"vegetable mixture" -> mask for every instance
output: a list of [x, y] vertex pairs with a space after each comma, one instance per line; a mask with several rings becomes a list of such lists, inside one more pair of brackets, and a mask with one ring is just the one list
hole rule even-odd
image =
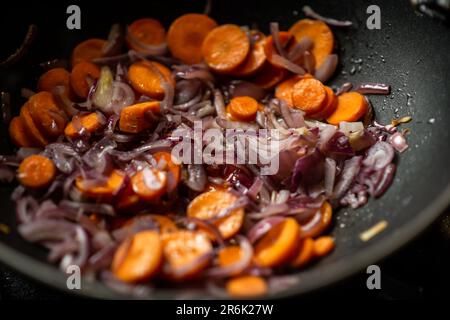
[[[167, 29], [155, 18], [137, 19], [124, 30], [118, 25], [113, 26], [107, 39], [86, 39], [73, 49], [69, 68], [54, 67], [41, 74], [35, 91], [23, 90], [27, 100], [9, 124], [9, 135], [18, 149], [17, 154], [0, 157], [1, 172], [14, 172], [19, 184], [12, 196], [17, 206], [18, 230], [22, 237], [48, 249], [48, 259], [65, 270], [69, 265], [79, 265], [86, 278], [99, 278], [108, 286], [125, 293], [143, 292], [142, 288], [183, 286], [209, 289], [212, 294], [236, 297], [252, 297], [282, 290], [288, 281], [283, 276], [309, 266], [334, 251], [335, 241], [327, 233], [333, 221], [333, 211], [342, 206], [360, 207], [371, 197], [380, 197], [392, 183], [396, 167], [394, 163], [395, 150], [402, 152], [407, 148], [404, 136], [396, 127], [400, 122], [384, 126], [373, 120], [372, 106], [365, 94], [389, 94], [390, 87], [383, 84], [361, 84], [353, 90], [349, 83], [334, 89], [327, 84], [338, 66], [335, 38], [329, 25], [343, 28], [352, 24], [321, 17], [307, 8], [304, 12], [319, 19], [301, 19], [286, 30], [280, 30], [278, 23], [270, 23], [270, 34], [231, 23], [220, 25], [209, 15], [190, 13], [177, 18]], [[263, 175], [259, 164], [182, 163], [170, 152], [180, 142], [171, 135], [177, 129], [190, 133], [198, 120], [204, 129], [276, 129], [280, 134], [279, 171], [272, 175]], [[204, 141], [196, 141], [205, 149]]]

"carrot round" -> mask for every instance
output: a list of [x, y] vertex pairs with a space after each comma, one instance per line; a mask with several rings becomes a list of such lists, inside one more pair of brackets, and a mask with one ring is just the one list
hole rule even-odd
[[159, 271], [162, 261], [162, 242], [158, 233], [154, 231], [141, 231], [122, 242], [115, 253], [112, 264], [112, 272], [120, 280], [131, 283], [141, 282], [147, 280], [153, 276]]
[[216, 27], [217, 25], [216, 21], [204, 14], [191, 13], [180, 16], [172, 23], [168, 31], [167, 38], [168, 46], [173, 56], [178, 59], [187, 64], [196, 64], [201, 62], [203, 58], [201, 48], [204, 40], [208, 33]]
[[239, 26], [231, 24], [225, 24], [214, 29], [207, 35], [203, 42], [202, 49], [202, 53], [205, 61], [210, 68], [218, 72], [226, 73], [231, 71], [244, 62], [249, 52], [250, 46], [249, 40], [246, 34]]
[[32, 155], [25, 158], [20, 164], [18, 170], [18, 178], [21, 184], [29, 188], [36, 188], [34, 189], [42, 188], [48, 186], [55, 176], [56, 172], [56, 168], [53, 161], [48, 158], [41, 155]]
[[161, 151], [152, 155], [158, 164], [159, 169], [164, 171], [168, 173], [167, 191], [169, 192], [174, 191], [180, 180], [181, 176], [181, 169], [180, 165], [174, 162], [171, 154], [167, 152]]
[[123, 108], [120, 114], [119, 127], [121, 131], [129, 133], [138, 133], [150, 128], [152, 124], [151, 118], [145, 115], [149, 112], [157, 114], [160, 110], [160, 103], [156, 101], [152, 101], [148, 102], [145, 102], [133, 105]]
[[34, 145], [34, 141], [29, 137], [24, 124], [21, 117], [17, 116], [13, 118], [12, 119], [9, 125], [9, 135], [13, 143], [18, 147], [33, 147]]
[[152, 215], [148, 215], [148, 217], [155, 221], [158, 224], [159, 228], [159, 232], [162, 234], [170, 233], [178, 231], [178, 227], [176, 225], [173, 220], [168, 217], [163, 215], [151, 214]]
[[302, 79], [309, 78], [313, 78], [311, 74], [307, 74], [303, 75], [294, 75], [278, 84], [275, 89], [275, 97], [281, 100], [284, 100], [289, 106], [293, 107], [292, 94], [294, 85], [299, 81]]
[[268, 286], [266, 281], [262, 277], [256, 276], [246, 275], [233, 278], [227, 281], [226, 285], [226, 289], [228, 293], [231, 297], [240, 298], [248, 298], [265, 295], [268, 291]]
[[67, 94], [69, 98], [72, 98], [72, 93], [70, 89], [70, 73], [66, 69], [62, 68], [55, 68], [49, 70], [42, 75], [40, 77], [38, 81], [38, 86], [37, 84], [38, 91], [45, 91], [52, 92], [53, 89], [58, 86], [63, 86], [65, 89], [65, 94]]
[[316, 225], [318, 226], [307, 231], [303, 230], [302, 231], [302, 227], [300, 227], [301, 231], [301, 237], [304, 238], [310, 237], [313, 238], [318, 236], [324, 232], [331, 224], [332, 220], [332, 207], [329, 202], [324, 202], [320, 209], [321, 219], [320, 224]]
[[316, 257], [323, 257], [327, 255], [334, 249], [335, 245], [334, 239], [332, 237], [328, 236], [323, 236], [314, 240], [314, 246], [313, 250]]
[[[128, 27], [128, 33], [135, 39], [140, 43], [144, 45], [156, 45], [164, 43], [166, 41], [166, 37], [165, 30], [163, 26], [158, 20], [151, 18], [143, 18], [135, 21], [130, 25]], [[141, 46], [127, 38], [127, 44], [130, 49], [140, 52], [145, 51]]]
[[232, 118], [243, 121], [252, 121], [255, 119], [259, 106], [258, 101], [251, 97], [246, 96], [234, 97], [227, 106], [227, 110]]
[[90, 88], [94, 80], [97, 80], [100, 76], [100, 68], [96, 65], [92, 63], [83, 61], [79, 63], [74, 66], [70, 75], [70, 84], [73, 91], [76, 95], [80, 98], [86, 99], [88, 96]]
[[91, 62], [95, 59], [102, 57], [103, 53], [102, 52], [104, 47], [107, 43], [107, 40], [93, 38], [84, 41], [78, 44], [73, 50], [72, 55], [71, 61], [72, 67], [78, 63], [84, 61]]
[[333, 34], [327, 24], [321, 21], [317, 20], [306, 19], [302, 19], [293, 25], [288, 31], [293, 34], [296, 40], [299, 41], [304, 37], [309, 37], [313, 42], [313, 46], [312, 53], [315, 59], [316, 63], [316, 70], [320, 67], [328, 55], [332, 53], [334, 46], [334, 39]]
[[243, 254], [241, 247], [237, 245], [231, 245], [233, 246], [228, 246], [220, 250], [218, 254], [218, 262], [219, 266], [224, 267], [235, 264], [236, 263], [241, 260], [241, 258]]
[[368, 106], [367, 101], [364, 96], [357, 92], [356, 91], [344, 93], [338, 96], [338, 100], [336, 110], [327, 118], [327, 122], [331, 124], [338, 125], [341, 121], [352, 122], [359, 120], [367, 112]]
[[131, 178], [131, 182], [133, 190], [141, 199], [149, 201], [156, 200], [163, 195], [166, 190], [167, 181], [167, 177], [165, 173], [161, 171], [154, 168], [144, 168], [143, 170], [139, 171]]
[[223, 238], [228, 239], [235, 235], [240, 229], [243, 223], [244, 213], [243, 207], [234, 210], [228, 215], [222, 218], [216, 218], [216, 216], [234, 204], [237, 200], [237, 196], [225, 190], [216, 190], [214, 191], [204, 192], [191, 201], [187, 209], [187, 216], [202, 219], [209, 219], [213, 220], [213, 224], [217, 227]]
[[[275, 62], [272, 58], [274, 54], [280, 54], [276, 52], [276, 50], [273, 38], [272, 35], [268, 36], [265, 42], [264, 50], [267, 61], [268, 61], [272, 64], [277, 67], [283, 68], [283, 65], [281, 65]], [[292, 42], [294, 39], [291, 33], [289, 32], [283, 31], [278, 34], [280, 41], [281, 46], [284, 48], [289, 47]]]
[[167, 233], [163, 238], [163, 252], [166, 266], [163, 270], [165, 275], [169, 278], [176, 281], [190, 279], [200, 274], [208, 265], [210, 261], [208, 255], [212, 253], [213, 248], [211, 242], [203, 233], [184, 230], [180, 230], [175, 232]]
[[292, 218], [286, 218], [284, 221], [274, 226], [262, 239], [258, 241], [255, 247], [255, 252], [254, 259], [255, 263], [263, 267], [274, 267], [282, 265], [295, 255], [299, 243], [300, 229], [296, 220]]
[[[131, 84], [134, 89], [141, 94], [146, 95], [154, 99], [161, 100], [164, 98], [164, 89], [161, 83], [163, 80], [171, 83], [172, 86], [175, 86], [175, 81], [171, 74], [171, 71], [166, 67], [159, 63], [151, 61], [140, 61], [132, 64], [128, 70], [128, 77]], [[162, 75], [163, 79], [160, 79]]]
[[[100, 116], [95, 112], [84, 115], [78, 117], [83, 131], [85, 130], [86, 132], [91, 133], [95, 132], [95, 131], [101, 127], [102, 127], [102, 123], [100, 120]], [[79, 137], [81, 134], [77, 129], [73, 122], [75, 121], [73, 120], [69, 122], [64, 131], [64, 133], [67, 137], [74, 138]]]
[[271, 89], [284, 79], [288, 73], [286, 69], [273, 66], [273, 65], [267, 62], [263, 66], [260, 71], [259, 71], [253, 76], [251, 80], [253, 83], [266, 90]]
[[29, 103], [27, 103], [21, 108], [20, 112], [20, 116], [24, 125], [24, 128], [27, 136], [33, 141], [33, 145], [41, 147], [45, 146], [50, 143], [48, 139], [42, 134], [36, 125], [31, 115], [29, 107]]
[[323, 109], [316, 113], [308, 115], [308, 117], [313, 119], [320, 120], [326, 119], [328, 117], [336, 110], [338, 101], [337, 96], [336, 96], [331, 88], [327, 86], [325, 86], [325, 90], [327, 95], [325, 107]]
[[298, 268], [306, 266], [309, 262], [311, 262], [314, 257], [314, 240], [311, 238], [304, 238], [301, 243], [297, 254], [293, 260], [291, 261], [290, 265], [295, 268]]
[[124, 183], [126, 177], [125, 173], [119, 170], [115, 169], [110, 174], [107, 180], [103, 183], [95, 185], [92, 185], [90, 181], [84, 180], [81, 176], [76, 179], [75, 182], [76, 187], [85, 195], [89, 197], [98, 198], [103, 198], [108, 199], [116, 195], [121, 189]]
[[115, 206], [118, 210], [131, 212], [138, 211], [140, 210], [143, 205], [139, 196], [134, 192], [132, 187], [130, 183], [127, 183], [127, 184], [124, 190], [120, 192], [119, 196], [118, 197], [115, 202]]
[[299, 81], [294, 85], [292, 95], [292, 100], [295, 107], [303, 111], [308, 115], [319, 111], [323, 108], [326, 101], [327, 95], [324, 86], [320, 81], [313, 78], [307, 78]]
[[247, 57], [243, 63], [236, 68], [230, 72], [231, 75], [239, 77], [247, 77], [252, 75], [262, 68], [266, 60], [266, 57], [264, 49], [266, 41], [265, 35], [260, 34], [259, 39], [255, 41]]
[[38, 129], [47, 137], [54, 139], [63, 134], [67, 121], [64, 111], [59, 108], [55, 101], [52, 93], [46, 91], [42, 91], [30, 97], [27, 105], [31, 116]]

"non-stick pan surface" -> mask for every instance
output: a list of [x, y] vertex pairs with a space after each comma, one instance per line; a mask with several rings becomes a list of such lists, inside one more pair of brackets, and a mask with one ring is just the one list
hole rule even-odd
[[[313, 8], [324, 15], [353, 20], [355, 25], [351, 28], [335, 30], [339, 46], [337, 50], [341, 58], [341, 67], [331, 83], [337, 85], [350, 81], [356, 84], [363, 82], [383, 82], [392, 85], [392, 95], [371, 97], [378, 121], [388, 124], [392, 118], [410, 115], [414, 120], [403, 128], [410, 128], [409, 149], [399, 157], [398, 170], [393, 185], [383, 197], [358, 210], [342, 209], [337, 212], [332, 233], [337, 243], [336, 250], [329, 257], [297, 274], [299, 281], [297, 285], [277, 295], [278, 297], [306, 293], [326, 286], [361, 270], [385, 257], [409, 241], [430, 224], [448, 204], [450, 199], [449, 141], [450, 105], [450, 30], [440, 22], [415, 13], [407, 1], [323, 1], [312, 1]], [[23, 61], [9, 70], [0, 70], [0, 89], [12, 93], [15, 114], [23, 102], [19, 93], [21, 87], [33, 87], [37, 76], [35, 64], [58, 57], [68, 57], [74, 44], [88, 37], [105, 37], [111, 24], [115, 22], [129, 23], [137, 18], [148, 16], [159, 18], [168, 26], [173, 19], [184, 13], [192, 11], [200, 12], [204, 4], [200, 1], [129, 1], [118, 4], [107, 2], [80, 2], [82, 13], [82, 31], [70, 31], [65, 28], [67, 3], [61, 2], [41, 1], [26, 5], [19, 1], [11, 2], [1, 10], [0, 25], [2, 43], [0, 54], [4, 57], [19, 44], [29, 23], [37, 23], [40, 32], [37, 40]], [[33, 278], [66, 291], [66, 276], [55, 267], [45, 262], [45, 252], [21, 239], [15, 231], [14, 207], [9, 199], [11, 188], [0, 186], [0, 222], [12, 226], [12, 234], [6, 235], [0, 234], [0, 258], [2, 262]], [[282, 29], [286, 29], [294, 22], [303, 16], [301, 12], [304, 1], [222, 1], [214, 0], [212, 15], [220, 23], [230, 22], [243, 25], [256, 25], [267, 32], [269, 22], [278, 20]], [[83, 283], [82, 290], [73, 292], [86, 296], [100, 298], [115, 298], [122, 297], [98, 283]], [[371, 4], [377, 4], [381, 10], [381, 30], [367, 30], [366, 25], [366, 9]], [[358, 235], [384, 218], [388, 223], [388, 228], [368, 242], [361, 241]], [[175, 291], [156, 290], [154, 298], [173, 298]], [[1, 153], [8, 152], [11, 148], [3, 131], [1, 138]]]

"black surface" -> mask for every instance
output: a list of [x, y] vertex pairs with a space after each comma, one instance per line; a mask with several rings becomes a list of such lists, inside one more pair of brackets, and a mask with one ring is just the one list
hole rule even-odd
[[[344, 209], [338, 212], [332, 234], [337, 238], [337, 247], [333, 254], [322, 261], [318, 265], [299, 274], [302, 285], [285, 295], [312, 290], [334, 282], [357, 271], [387, 255], [411, 239], [430, 223], [449, 202], [450, 186], [450, 172], [447, 160], [450, 156], [448, 123], [450, 123], [449, 98], [448, 92], [450, 73], [450, 32], [443, 24], [412, 12], [408, 1], [386, 1], [375, 1], [381, 7], [382, 21], [382, 30], [369, 30], [365, 29], [366, 9], [373, 1], [315, 1], [313, 7], [325, 15], [347, 18], [355, 22], [356, 28], [336, 30], [342, 67], [332, 83], [338, 85], [344, 82], [376, 81], [392, 84], [393, 92], [390, 97], [371, 97], [379, 122], [388, 123], [394, 117], [413, 115], [413, 122], [403, 127], [412, 129], [409, 139], [410, 149], [402, 155], [394, 184], [381, 200], [371, 202], [365, 207], [356, 211]], [[25, 6], [17, 2], [2, 10], [0, 30], [7, 33], [1, 49], [5, 51], [16, 46], [31, 21], [40, 27], [40, 35], [27, 58], [12, 72], [0, 71], [0, 88], [12, 91], [16, 113], [22, 101], [18, 97], [20, 86], [33, 87], [36, 78], [30, 77], [30, 65], [59, 56], [67, 56], [74, 44], [89, 36], [105, 37], [111, 24], [118, 21], [128, 23], [136, 18], [151, 15], [159, 18], [167, 25], [174, 18], [187, 11], [199, 11], [202, 6], [200, 2], [168, 1], [127, 1], [127, 6], [115, 10], [110, 6], [106, 13], [103, 3], [97, 9], [94, 2], [82, 2], [83, 29], [79, 31], [69, 31], [65, 29], [65, 2], [47, 4], [43, 1]], [[251, 25], [255, 23], [267, 32], [269, 21], [279, 21], [283, 30], [301, 17], [302, 1], [215, 1], [213, 15], [220, 23], [227, 22]], [[64, 286], [65, 277], [45, 264], [31, 262], [26, 256], [17, 256], [16, 250], [41, 260], [43, 256], [41, 251], [23, 241], [14, 233], [8, 237], [0, 235], [0, 259], [45, 282], [57, 286]], [[14, 217], [7, 187], [2, 187], [0, 195], [1, 206], [0, 221], [14, 227]], [[388, 229], [368, 243], [360, 242], [358, 234], [384, 218], [389, 224]], [[103, 287], [94, 285], [85, 290], [84, 294], [97, 296], [112, 297]], [[353, 59], [363, 59], [360, 71], [357, 65]], [[357, 73], [349, 75], [354, 66]], [[434, 125], [429, 123], [428, 119], [435, 119]]]

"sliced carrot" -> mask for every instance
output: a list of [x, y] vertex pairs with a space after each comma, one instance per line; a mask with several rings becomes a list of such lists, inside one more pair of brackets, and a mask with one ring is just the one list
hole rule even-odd
[[133, 190], [142, 200], [150, 201], [159, 199], [163, 195], [166, 190], [167, 180], [167, 175], [163, 172], [154, 168], [145, 168], [141, 171], [139, 171], [131, 178], [131, 182]]
[[254, 98], [247, 96], [234, 97], [227, 106], [227, 110], [230, 115], [233, 119], [244, 121], [253, 121], [255, 118], [259, 107], [259, 103]]
[[313, 251], [314, 249], [314, 255], [317, 257], [323, 257], [327, 255], [334, 249], [335, 245], [334, 239], [332, 237], [328, 236], [323, 236], [314, 240], [314, 246]]
[[314, 256], [314, 241], [313, 239], [308, 237], [308, 238], [303, 239], [301, 243], [297, 254], [290, 264], [293, 267], [298, 268], [306, 266], [309, 263], [313, 260]]
[[168, 176], [167, 191], [169, 192], [174, 191], [180, 180], [181, 176], [181, 167], [179, 164], [175, 163], [173, 159], [171, 154], [167, 152], [161, 151], [152, 155], [158, 164], [158, 168], [163, 171], [167, 172]]
[[244, 209], [240, 208], [233, 210], [229, 215], [222, 218], [218, 218], [215, 221], [215, 217], [223, 211], [230, 207], [237, 200], [237, 196], [236, 196], [230, 192], [222, 190], [216, 190], [214, 191], [204, 192], [191, 201], [187, 209], [187, 216], [202, 219], [213, 220], [213, 224], [217, 227], [222, 236], [226, 239], [230, 238], [236, 234], [240, 229], [242, 227], [244, 215]]
[[163, 43], [166, 41], [166, 37], [165, 30], [163, 26], [158, 20], [151, 18], [143, 18], [135, 21], [130, 25], [128, 27], [128, 32], [133, 39], [137, 40], [137, 44], [136, 41], [131, 41], [127, 35], [127, 44], [130, 49], [140, 52], [145, 51], [145, 48], [143, 48], [138, 44], [148, 45], [158, 45]]
[[304, 37], [309, 37], [313, 42], [313, 46], [312, 53], [315, 59], [316, 63], [316, 69], [320, 67], [327, 56], [332, 53], [334, 46], [334, 39], [333, 34], [327, 24], [321, 21], [317, 20], [306, 19], [302, 19], [293, 25], [288, 31], [293, 34], [297, 41], [299, 41]]
[[292, 97], [293, 88], [296, 83], [302, 79], [309, 78], [313, 78], [313, 76], [307, 73], [304, 75], [294, 75], [278, 84], [275, 89], [275, 97], [281, 100], [284, 100], [288, 105], [292, 107], [293, 106]]
[[47, 137], [50, 139], [54, 139], [63, 134], [67, 121], [66, 114], [58, 106], [55, 101], [52, 93], [46, 91], [42, 91], [30, 97], [27, 105], [31, 116], [38, 129]]
[[307, 230], [309, 231], [302, 230], [302, 227], [300, 227], [301, 231], [301, 238], [305, 238], [309, 237], [314, 238], [318, 236], [324, 232], [331, 224], [332, 220], [332, 207], [329, 202], [324, 202], [320, 209], [319, 208], [321, 215], [321, 220], [319, 224], [314, 228]]
[[48, 186], [55, 176], [56, 172], [56, 168], [52, 160], [44, 156], [40, 155], [32, 155], [25, 158], [20, 164], [18, 170], [18, 178], [21, 184], [27, 187], [32, 188], [42, 188]]
[[[264, 50], [267, 61], [268, 61], [272, 64], [277, 67], [283, 68], [283, 65], [281, 65], [275, 62], [272, 58], [275, 53], [280, 54], [276, 52], [276, 49], [272, 35], [271, 35], [269, 36], [268, 36], [265, 42]], [[291, 33], [289, 32], [283, 31], [278, 34], [279, 35], [280, 43], [283, 48], [289, 47], [294, 39]]]
[[243, 254], [242, 250], [239, 245], [234, 245], [232, 246], [228, 246], [220, 250], [218, 254], [218, 262], [219, 266], [223, 267], [235, 264], [236, 262], [240, 261]]
[[300, 228], [296, 220], [292, 218], [286, 218], [284, 221], [276, 225], [256, 243], [254, 259], [255, 263], [263, 267], [272, 267], [281, 266], [293, 257], [297, 250], [299, 244]]
[[158, 225], [159, 227], [159, 231], [161, 234], [165, 234], [174, 232], [178, 231], [178, 228], [173, 220], [168, 217], [164, 215], [150, 214], [152, 215], [148, 215], [148, 217], [155, 221]]
[[268, 286], [264, 278], [257, 276], [246, 275], [242, 276], [236, 277], [227, 281], [226, 285], [226, 289], [228, 293], [231, 297], [240, 298], [248, 298], [265, 295], [268, 291]]
[[316, 113], [308, 115], [308, 117], [313, 119], [320, 120], [326, 119], [328, 117], [336, 110], [338, 101], [337, 96], [336, 96], [331, 88], [327, 86], [325, 86], [325, 90], [327, 95], [325, 107], [323, 109]]
[[106, 40], [93, 38], [84, 41], [78, 44], [74, 49], [72, 53], [71, 63], [73, 68], [77, 63], [84, 61], [91, 62], [95, 59], [102, 57], [103, 54], [102, 51], [107, 42]]
[[251, 80], [253, 83], [266, 90], [271, 89], [284, 79], [288, 73], [286, 69], [273, 66], [273, 65], [267, 62], [263, 66], [260, 71], [257, 72]]
[[92, 63], [83, 61], [74, 66], [70, 75], [70, 84], [73, 91], [76, 95], [80, 98], [86, 99], [88, 96], [90, 88], [94, 80], [97, 80], [100, 76], [100, 68], [96, 65]]
[[356, 121], [366, 114], [368, 108], [368, 104], [366, 98], [361, 94], [354, 91], [350, 92], [344, 93], [338, 96], [337, 109], [327, 118], [327, 122], [331, 124], [338, 125], [341, 121], [352, 122]]
[[308, 115], [309, 114], [315, 113], [323, 109], [327, 96], [324, 86], [320, 81], [313, 78], [307, 78], [299, 81], [294, 85], [292, 95], [292, 100], [295, 107], [303, 111]]
[[231, 24], [225, 24], [214, 29], [209, 33], [204, 40], [202, 47], [202, 54], [207, 65], [212, 69], [218, 72], [225, 73], [229, 72], [236, 68], [245, 61], [250, 49], [250, 45], [249, 40], [246, 34], [239, 26]]
[[201, 50], [202, 45], [205, 38], [210, 31], [217, 27], [217, 22], [205, 14], [190, 13], [181, 16], [174, 21], [169, 28], [167, 38], [168, 46], [173, 56], [178, 59], [187, 64], [196, 64], [201, 62], [203, 57]]
[[115, 206], [118, 210], [125, 211], [125, 210], [129, 212], [139, 211], [143, 206], [143, 205], [139, 196], [134, 192], [132, 187], [130, 183], [128, 183], [125, 188], [120, 194], [116, 200], [115, 205]]
[[34, 141], [29, 137], [24, 124], [21, 117], [17, 116], [13, 118], [12, 119], [9, 126], [9, 135], [13, 143], [18, 147], [33, 147], [34, 145]]
[[119, 170], [115, 169], [110, 174], [106, 182], [96, 185], [91, 185], [91, 182], [84, 180], [81, 176], [76, 179], [75, 182], [76, 187], [85, 195], [89, 197], [97, 198], [101, 198], [108, 199], [116, 195], [121, 189], [124, 183], [126, 177], [125, 173]]
[[65, 92], [69, 98], [73, 97], [70, 86], [70, 73], [66, 69], [62, 68], [54, 68], [49, 70], [45, 73], [39, 78], [37, 87], [39, 91], [47, 91], [52, 92], [52, 90], [58, 86], [61, 86], [65, 88]]
[[152, 126], [152, 122], [150, 117], [146, 116], [147, 113], [150, 112], [157, 114], [160, 112], [160, 103], [157, 101], [146, 102], [140, 103], [123, 108], [120, 114], [119, 127], [121, 131], [129, 133], [138, 133], [150, 128]]
[[231, 75], [239, 77], [245, 77], [250, 76], [254, 74], [263, 67], [266, 60], [266, 57], [264, 49], [266, 41], [265, 36], [261, 33], [258, 40], [255, 41], [247, 57], [244, 62], [230, 72]]
[[117, 278], [123, 281], [133, 283], [145, 281], [155, 275], [159, 270], [162, 264], [163, 256], [162, 242], [158, 233], [154, 231], [141, 231], [122, 242], [115, 253], [112, 264], [112, 272]]
[[207, 267], [210, 262], [208, 255], [212, 253], [213, 248], [211, 242], [203, 233], [184, 230], [181, 230], [165, 234], [163, 238], [163, 253], [167, 266], [163, 269], [166, 276], [175, 281], [190, 279], [198, 275]]
[[161, 100], [164, 98], [164, 89], [161, 83], [163, 80], [169, 82], [175, 87], [175, 81], [171, 74], [171, 71], [166, 67], [161, 64], [156, 62], [144, 61], [140, 61], [132, 64], [129, 68], [128, 73], [128, 77], [131, 84], [134, 89], [141, 94], [146, 95], [154, 99]]
[[[97, 113], [93, 112], [85, 115], [80, 116], [78, 120], [80, 122], [82, 129], [89, 133], [93, 133], [94, 132], [98, 129], [102, 127], [102, 124], [100, 120], [100, 116]], [[74, 138], [78, 137], [82, 134], [78, 131], [77, 130], [75, 125], [74, 127], [74, 120], [72, 120], [66, 127], [64, 131], [64, 132], [67, 137]]]
[[21, 108], [20, 115], [20, 116], [24, 125], [24, 128], [27, 136], [33, 141], [33, 145], [41, 147], [45, 146], [49, 144], [49, 140], [43, 135], [37, 127], [31, 115], [29, 108], [29, 103], [27, 103]]

